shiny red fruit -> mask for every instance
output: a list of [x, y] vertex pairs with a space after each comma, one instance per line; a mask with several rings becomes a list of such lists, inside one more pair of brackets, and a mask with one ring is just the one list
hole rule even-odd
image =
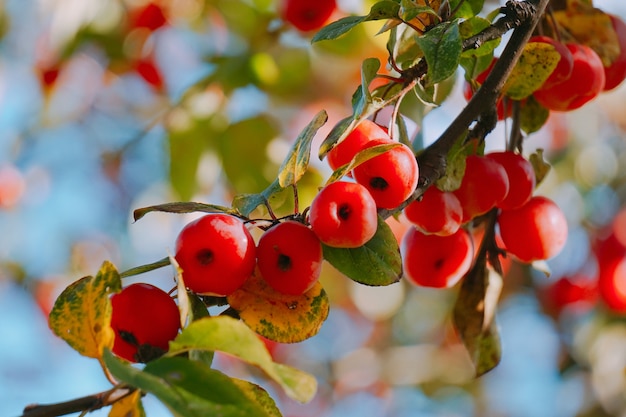
[[376, 204], [368, 189], [357, 183], [338, 181], [327, 185], [317, 194], [311, 205], [309, 213], [309, 221], [313, 231], [323, 243], [331, 247], [348, 248], [360, 247], [372, 238], [376, 232], [378, 219]]
[[554, 85], [548, 88], [543, 88], [533, 93], [535, 98], [541, 105], [550, 110], [559, 111], [570, 111], [581, 107], [599, 95], [603, 90], [605, 86], [605, 76], [603, 64], [598, 54], [589, 47], [581, 44], [570, 43], [566, 45], [569, 50], [572, 54], [574, 60], [574, 64], [572, 72], [569, 78], [562, 82]]
[[470, 234], [464, 229], [459, 229], [456, 233], [446, 236], [431, 235], [424, 234], [414, 228], [409, 228], [402, 240], [401, 249], [404, 271], [406, 277], [413, 285], [437, 288], [448, 288], [454, 286], [469, 270], [472, 264], [473, 252], [473, 244]]
[[443, 236], [455, 233], [459, 228], [461, 224], [463, 214], [463, 210], [460, 202], [454, 193], [441, 191], [436, 186], [430, 186], [419, 200], [413, 201], [403, 210], [406, 217], [417, 229], [426, 234], [435, 234]]
[[506, 172], [509, 184], [509, 190], [505, 198], [495, 206], [504, 209], [511, 209], [520, 207], [528, 201], [532, 196], [536, 183], [536, 179], [534, 169], [531, 163], [521, 155], [517, 153], [505, 151], [487, 153], [485, 157], [493, 159], [502, 165]]
[[290, 295], [301, 295], [312, 287], [318, 280], [321, 273], [323, 258], [322, 247], [320, 241], [313, 231], [300, 222], [289, 220], [273, 226], [261, 236], [257, 248], [258, 268], [263, 279], [277, 292]]
[[[416, 188], [419, 176], [419, 168], [413, 151], [407, 145], [401, 144], [384, 153], [374, 157], [357, 166], [353, 171], [353, 176], [356, 181], [366, 187], [376, 202], [378, 208], [391, 209], [397, 207], [409, 197]], [[394, 142], [390, 140], [379, 139], [368, 142], [368, 146], [375, 146]]]
[[340, 142], [333, 147], [327, 154], [327, 160], [330, 167], [335, 170], [351, 162], [355, 155], [366, 147], [369, 141], [377, 139], [391, 140], [385, 129], [372, 121], [365, 119], [360, 123]]
[[179, 234], [176, 241], [176, 251], [175, 258], [182, 270], [182, 274], [185, 285], [192, 291], [202, 294], [210, 294], [224, 296], [229, 295], [243, 285], [246, 280], [252, 275], [256, 262], [256, 249], [254, 240], [242, 221], [234, 216], [222, 213], [210, 213], [186, 225]]
[[543, 196], [535, 196], [522, 206], [516, 209], [502, 210], [498, 217], [498, 222], [501, 236], [507, 252], [523, 262], [528, 263], [538, 260], [545, 260], [553, 257], [559, 253], [565, 245], [568, 233], [568, 225], [564, 214], [558, 206], [551, 200]]
[[147, 283], [135, 283], [124, 288], [120, 293], [114, 294], [111, 298], [112, 311], [111, 326], [115, 334], [114, 344], [112, 348], [113, 353], [132, 362], [147, 362], [159, 357], [168, 350], [169, 342], [176, 337], [181, 327], [179, 309], [174, 300], [165, 292], [159, 288]]
[[284, 0], [282, 6], [282, 15], [285, 20], [290, 23], [299, 30], [305, 32], [316, 30], [324, 26], [336, 8], [336, 0], [319, 0], [315, 1], [307, 0]]
[[146, 28], [151, 31], [155, 31], [157, 29], [166, 25], [167, 19], [161, 6], [151, 2], [131, 12], [131, 28]]

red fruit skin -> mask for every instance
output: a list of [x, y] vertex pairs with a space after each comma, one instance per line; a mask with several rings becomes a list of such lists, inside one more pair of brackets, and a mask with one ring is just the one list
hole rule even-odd
[[530, 263], [537, 260], [545, 260], [555, 256], [561, 251], [567, 241], [568, 229], [566, 218], [560, 208], [551, 200], [543, 196], [534, 196], [524, 205], [516, 209], [502, 210], [498, 217], [499, 228], [501, 237], [507, 251], [521, 261], [526, 263]]
[[624, 79], [626, 79], [626, 23], [618, 17], [614, 15], [609, 15], [610, 18], [618, 39], [620, 48], [620, 53], [618, 56], [608, 67], [604, 67], [606, 81], [605, 82], [604, 91], [611, 90], [621, 84]]
[[463, 214], [463, 210], [460, 202], [454, 193], [441, 191], [436, 186], [431, 186], [425, 191], [420, 200], [413, 201], [404, 210], [405, 216], [417, 229], [426, 234], [436, 234], [442, 236], [450, 235], [456, 232], [459, 228], [461, 224]]
[[530, 199], [536, 185], [536, 179], [534, 170], [531, 163], [521, 155], [513, 152], [505, 151], [499, 152], [492, 152], [485, 155], [487, 157], [499, 162], [505, 170], [509, 181], [509, 191], [506, 196], [500, 203], [495, 206], [502, 209], [511, 209], [520, 207]]
[[336, 0], [319, 0], [315, 1], [307, 0], [285, 0], [282, 5], [281, 12], [284, 20], [290, 23], [299, 30], [303, 32], [307, 32], [319, 29], [323, 26], [330, 17], [336, 8]]
[[338, 181], [327, 185], [318, 193], [312, 202], [309, 213], [309, 221], [312, 229], [322, 243], [332, 247], [345, 248], [353, 248], [360, 247], [373, 237], [377, 229], [378, 218], [376, 204], [368, 190], [363, 186], [357, 183]]
[[155, 62], [152, 58], [147, 58], [145, 59], [140, 59], [135, 62], [134, 65], [135, 70], [142, 78], [145, 81], [153, 87], [155, 91], [160, 92], [164, 90], [165, 85], [163, 77], [160, 70], [157, 66]]
[[351, 162], [355, 155], [366, 147], [368, 142], [376, 139], [391, 140], [385, 129], [379, 125], [367, 119], [365, 119], [351, 132], [340, 142], [333, 147], [327, 154], [327, 161], [330, 167], [335, 170]]
[[598, 281], [601, 299], [604, 303], [612, 312], [620, 314], [626, 314], [626, 256], [613, 259], [605, 263], [600, 265], [599, 279]]
[[[407, 145], [402, 144], [382, 154], [368, 160], [354, 168], [353, 176], [356, 181], [366, 187], [374, 199], [378, 208], [391, 209], [397, 207], [411, 195], [416, 188], [419, 176], [419, 168], [413, 151]], [[368, 142], [368, 147], [395, 142], [387, 140], [373, 140]]]
[[141, 8], [134, 10], [131, 19], [131, 26], [134, 28], [146, 28], [151, 31], [154, 31], [166, 25], [167, 19], [161, 7], [154, 3], [151, 2]]
[[253, 273], [256, 262], [256, 249], [254, 240], [242, 221], [231, 215], [220, 213], [210, 213], [186, 225], [179, 234], [176, 241], [176, 253], [175, 258], [182, 270], [182, 274], [185, 285], [191, 290], [197, 293], [225, 296], [230, 294], [242, 286]]
[[603, 64], [598, 54], [589, 47], [581, 44], [571, 44], [565, 44], [572, 54], [574, 61], [574, 65], [571, 75], [566, 80], [551, 87], [538, 90], [533, 93], [534, 97], [541, 105], [550, 110], [559, 111], [568, 111], [580, 108], [585, 104], [597, 97], [599, 93], [603, 91], [605, 84], [605, 76]]
[[449, 288], [455, 285], [468, 271], [472, 264], [473, 250], [473, 244], [469, 233], [464, 229], [460, 229], [454, 234], [447, 236], [440, 236], [432, 234], [424, 234], [414, 228], [409, 228], [402, 240], [401, 249], [404, 272], [408, 281], [417, 286], [437, 288]]
[[274, 226], [261, 235], [257, 248], [257, 263], [261, 276], [277, 292], [290, 295], [300, 295], [307, 291], [318, 281], [321, 271], [323, 260], [322, 247], [320, 241], [313, 231], [303, 224], [296, 221], [287, 220]]
[[464, 223], [478, 216], [486, 213], [497, 205], [501, 203], [508, 194], [510, 185], [506, 171], [502, 165], [494, 159], [476, 155], [469, 155], [466, 159], [466, 166], [463, 178], [459, 188], [453, 192], [460, 202], [463, 210], [463, 217], [462, 222]]
[[[181, 327], [179, 310], [177, 305], [169, 295], [159, 288], [147, 283], [135, 283], [124, 288], [120, 293], [114, 294], [111, 298], [112, 312], [111, 323], [115, 336], [112, 352], [121, 357], [132, 362], [145, 362], [155, 358], [149, 353], [163, 353], [168, 350], [169, 342], [176, 337]], [[156, 352], [152, 352], [144, 346], [139, 350], [140, 345], [148, 345], [157, 348]], [[144, 355], [147, 349], [148, 355]], [[133, 338], [136, 343], [132, 343]]]
[[554, 39], [547, 36], [534, 36], [530, 38], [529, 43], [534, 42], [548, 43], [554, 47], [561, 57], [556, 67], [544, 83], [539, 89], [540, 90], [548, 88], [564, 81], [571, 76], [573, 69], [574, 62], [572, 54], [566, 46], [566, 45]]

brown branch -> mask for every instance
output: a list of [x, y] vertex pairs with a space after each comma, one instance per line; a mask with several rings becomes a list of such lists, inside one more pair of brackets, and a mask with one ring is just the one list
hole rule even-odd
[[23, 413], [20, 417], [55, 417], [80, 412], [91, 412], [109, 406], [134, 392], [135, 390], [120, 386], [116, 386], [110, 390], [74, 399], [68, 401], [51, 404], [32, 404], [25, 407]]

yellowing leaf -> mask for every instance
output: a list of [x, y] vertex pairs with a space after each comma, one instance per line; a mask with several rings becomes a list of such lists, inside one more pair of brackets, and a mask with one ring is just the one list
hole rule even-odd
[[113, 405], [107, 417], [145, 417], [145, 412], [141, 401], [142, 395], [140, 390], [136, 390], [120, 400], [116, 401]]
[[593, 49], [600, 57], [604, 65], [608, 66], [619, 56], [620, 48], [618, 39], [609, 16], [603, 11], [590, 5], [576, 1], [574, 2], [569, 2], [566, 10], [555, 11], [553, 15], [558, 25], [574, 38], [578, 42], [586, 45]]
[[316, 335], [329, 314], [329, 301], [325, 292], [320, 283], [316, 283], [312, 289], [299, 296], [286, 295], [275, 291], [262, 279], [255, 274], [242, 287], [227, 298], [228, 302], [246, 324], [257, 333], [271, 340], [283, 343], [293, 343], [302, 341]]
[[526, 44], [518, 62], [513, 69], [503, 88], [504, 94], [515, 100], [520, 100], [526, 98], [543, 85], [546, 80], [555, 69], [560, 59], [560, 54], [552, 45], [541, 42], [532, 42]]
[[121, 282], [119, 274], [113, 265], [107, 261], [102, 266], [95, 277], [89, 276], [80, 279], [66, 288], [57, 299], [50, 314], [49, 324], [54, 333], [65, 341], [82, 355], [89, 357], [101, 359], [105, 347], [109, 348], [113, 345], [114, 333], [110, 326], [111, 314], [111, 304], [108, 295], [121, 291]]

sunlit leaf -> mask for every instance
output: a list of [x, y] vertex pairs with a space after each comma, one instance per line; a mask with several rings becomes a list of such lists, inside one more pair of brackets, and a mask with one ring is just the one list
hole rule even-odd
[[526, 44], [519, 58], [503, 88], [503, 93], [514, 100], [518, 100], [525, 99], [540, 87], [541, 87], [555, 69], [561, 57], [559, 52], [552, 45], [542, 42], [532, 42]]
[[263, 408], [268, 417], [282, 417], [280, 411], [277, 407], [275, 402], [269, 394], [263, 388], [256, 384], [243, 380], [235, 378], [232, 378], [232, 382], [239, 387], [242, 392], [249, 398]]
[[111, 314], [111, 304], [108, 296], [121, 290], [121, 282], [118, 272], [110, 262], [106, 261], [102, 265], [96, 276], [89, 276], [82, 278], [68, 286], [59, 296], [55, 302], [49, 317], [49, 324], [53, 332], [81, 354], [89, 357], [102, 359], [103, 349], [113, 347], [114, 333], [110, 326]]
[[201, 212], [208, 213], [226, 213], [235, 215], [239, 214], [236, 210], [226, 207], [218, 205], [193, 202], [170, 202], [157, 205], [149, 206], [137, 209], [133, 211], [133, 217], [136, 222], [150, 212], [183, 213]]
[[306, 373], [287, 366], [274, 363], [270, 354], [264, 344], [252, 330], [247, 325], [240, 321], [227, 316], [217, 316], [194, 321], [170, 344], [169, 354], [174, 355], [192, 350], [204, 350], [225, 352], [263, 370], [269, 377], [280, 385], [290, 397], [301, 402], [307, 402], [312, 399], [318, 387], [314, 377]]
[[236, 310], [243, 321], [254, 331], [270, 340], [282, 343], [294, 343], [303, 341], [318, 333], [329, 312], [329, 301], [326, 293], [320, 283], [316, 283], [313, 287], [302, 295], [296, 296], [283, 294], [274, 290], [261, 278], [256, 273], [242, 287], [227, 298], [231, 307]]
[[430, 6], [425, 5], [425, 3], [416, 3], [410, 0], [401, 0], [400, 5], [399, 17], [405, 21], [410, 21], [414, 19], [420, 15], [430, 15], [439, 18], [438, 14], [434, 8], [438, 8], [440, 1], [433, 1], [434, 5]]
[[324, 258], [339, 271], [354, 281], [371, 286], [385, 286], [398, 282], [403, 274], [402, 261], [398, 244], [394, 235], [387, 223], [379, 215], [377, 231], [373, 238], [362, 246], [357, 248], [335, 248], [323, 245]]
[[284, 188], [295, 185], [304, 174], [308, 168], [310, 157], [312, 141], [319, 128], [325, 124], [328, 118], [327, 112], [322, 109], [303, 130], [299, 135], [281, 166], [279, 170], [278, 177], [279, 185]]
[[592, 48], [600, 57], [605, 66], [609, 66], [620, 54], [620, 48], [618, 39], [610, 18], [608, 14], [602, 10], [580, 2], [571, 2], [566, 10], [555, 11], [552, 14], [558, 25], [575, 38], [576, 42], [584, 44]]
[[428, 66], [428, 83], [435, 84], [453, 75], [458, 67], [462, 50], [462, 42], [457, 22], [444, 22], [432, 28], [422, 36], [414, 38], [424, 53]]
[[375, 20], [379, 20], [393, 18], [397, 18], [400, 7], [397, 2], [389, 0], [383, 0], [376, 3], [372, 6], [368, 15], [362, 16], [348, 16], [331, 23], [323, 28], [314, 35], [311, 41], [312, 43], [324, 40], [330, 40], [335, 39], [346, 33], [362, 22]]
[[201, 417], [212, 416], [233, 417], [277, 417], [276, 412], [272, 410], [265, 404], [259, 404], [253, 395], [241, 389], [242, 385], [219, 371], [212, 369], [203, 363], [192, 361], [182, 357], [164, 357], [153, 361], [147, 364], [143, 371], [117, 358], [107, 350], [104, 356], [105, 363], [113, 376], [118, 380], [152, 394], [167, 406], [174, 416], [187, 417]]
[[533, 96], [529, 96], [521, 105], [520, 114], [520, 127], [525, 133], [530, 134], [536, 132], [544, 126], [548, 119], [550, 112], [536, 101]]
[[136, 390], [120, 400], [116, 401], [112, 406], [110, 411], [107, 417], [145, 417], [146, 414], [141, 401], [142, 395], [142, 391]]
[[465, 18], [467, 19], [475, 16], [483, 10], [484, 0], [450, 0], [450, 9], [455, 12], [453, 16], [455, 18]]
[[496, 273], [490, 273], [486, 266], [485, 257], [479, 257], [476, 264], [464, 278], [453, 310], [454, 325], [460, 335], [475, 368], [476, 376], [480, 376], [493, 369], [501, 361], [501, 345], [495, 318], [496, 308], [502, 285], [501, 277]]

